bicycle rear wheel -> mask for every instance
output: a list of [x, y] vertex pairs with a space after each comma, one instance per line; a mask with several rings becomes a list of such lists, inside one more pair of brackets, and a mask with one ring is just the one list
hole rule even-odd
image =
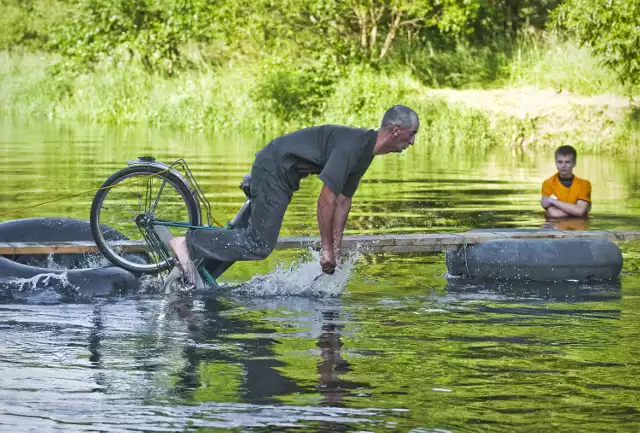
[[[110, 236], [114, 229], [130, 240], [145, 241], [145, 235], [136, 222], [141, 217], [174, 221], [197, 226], [201, 225], [199, 204], [188, 186], [173, 172], [149, 165], [150, 166], [133, 166], [122, 169], [111, 176], [105, 181], [94, 198], [91, 209], [90, 223], [94, 239], [102, 254], [115, 265], [130, 271], [140, 273], [156, 273], [169, 268], [171, 264], [154, 250], [149, 251], [145, 260], [141, 260], [140, 254], [125, 253], [118, 244], [118, 239]], [[167, 227], [174, 237], [183, 236], [188, 229], [179, 227]]]

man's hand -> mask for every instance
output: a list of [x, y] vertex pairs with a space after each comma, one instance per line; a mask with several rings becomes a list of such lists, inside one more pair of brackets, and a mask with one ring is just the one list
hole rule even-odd
[[335, 256], [333, 250], [322, 250], [322, 256], [320, 262], [323, 273], [332, 275], [335, 271], [336, 265], [336, 261]]

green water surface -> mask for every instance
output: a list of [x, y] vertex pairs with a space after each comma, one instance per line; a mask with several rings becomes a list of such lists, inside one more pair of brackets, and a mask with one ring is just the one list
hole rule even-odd
[[[340, 297], [239, 295], [232, 292], [180, 304], [157, 298], [130, 298], [66, 304], [0, 304], [0, 431], [131, 432], [182, 431], [251, 431], [576, 432], [640, 431], [640, 260], [638, 245], [621, 243], [626, 266], [619, 282], [587, 285], [565, 283], [468, 286], [447, 280], [443, 255], [360, 255]], [[355, 196], [347, 234], [438, 233], [480, 228], [537, 228], [545, 223], [539, 203], [541, 182], [554, 173], [553, 154], [539, 150], [498, 148], [486, 153], [454, 153], [430, 146], [428, 130], [422, 130], [414, 147], [404, 154], [376, 157]], [[134, 128], [72, 126], [0, 120], [0, 214], [97, 187], [105, 178], [139, 155], [152, 155], [165, 162], [185, 157], [222, 222], [231, 219], [244, 200], [237, 183], [250, 169], [253, 156], [272, 137], [253, 137], [249, 131], [233, 131], [226, 137]], [[579, 155], [576, 175], [592, 180], [593, 212], [584, 228], [600, 230], [635, 230], [640, 216], [640, 166], [635, 160], [599, 155]], [[304, 180], [285, 217], [281, 236], [317, 235], [314, 206], [322, 184], [315, 176]], [[238, 283], [279, 270], [312, 260], [308, 251], [275, 251], [267, 261], [236, 264], [225, 276], [225, 281]], [[88, 219], [92, 193], [3, 216], [2, 221], [20, 218], [58, 216]]]

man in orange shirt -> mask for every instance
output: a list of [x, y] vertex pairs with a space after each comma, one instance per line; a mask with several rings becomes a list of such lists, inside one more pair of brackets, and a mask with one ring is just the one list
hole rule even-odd
[[545, 211], [545, 215], [550, 218], [582, 217], [586, 217], [591, 209], [591, 184], [588, 180], [579, 178], [573, 174], [573, 169], [576, 165], [577, 151], [571, 146], [566, 145], [558, 148], [555, 153], [555, 161], [558, 172], [543, 182], [542, 189], [542, 195], [541, 204]]

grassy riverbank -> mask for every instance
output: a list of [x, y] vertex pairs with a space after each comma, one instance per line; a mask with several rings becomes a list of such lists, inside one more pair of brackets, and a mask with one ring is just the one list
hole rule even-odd
[[[272, 58], [249, 62], [238, 61], [215, 67], [197, 59], [197, 52], [193, 53], [193, 67], [171, 75], [149, 72], [135, 61], [101, 65], [91, 72], [78, 75], [52, 70], [57, 58], [47, 55], [0, 53], [0, 113], [27, 118], [44, 118], [70, 122], [164, 126], [218, 133], [250, 132], [271, 136], [300, 127], [327, 122], [375, 127], [383, 110], [396, 103], [411, 105], [421, 114], [423, 126], [422, 144], [439, 148], [465, 150], [481, 150], [496, 145], [510, 147], [550, 147], [571, 143], [583, 151], [631, 153], [640, 149], [639, 114], [625, 97], [613, 74], [605, 70], [585, 51], [572, 44], [553, 42], [544, 43], [524, 43], [508, 55], [494, 55], [498, 60], [491, 77], [487, 77], [482, 65], [487, 63], [490, 53], [460, 51], [444, 60], [437, 53], [427, 54], [419, 69], [407, 67], [391, 70], [389, 66], [379, 69], [366, 66], [349, 66], [334, 70], [318, 64], [302, 65], [293, 71], [288, 61]], [[465, 77], [458, 79], [458, 85], [466, 90], [434, 89], [440, 83], [450, 83], [454, 74], [435, 71], [429, 79], [424, 72], [437, 61], [449, 62], [447, 71], [459, 70]]]

